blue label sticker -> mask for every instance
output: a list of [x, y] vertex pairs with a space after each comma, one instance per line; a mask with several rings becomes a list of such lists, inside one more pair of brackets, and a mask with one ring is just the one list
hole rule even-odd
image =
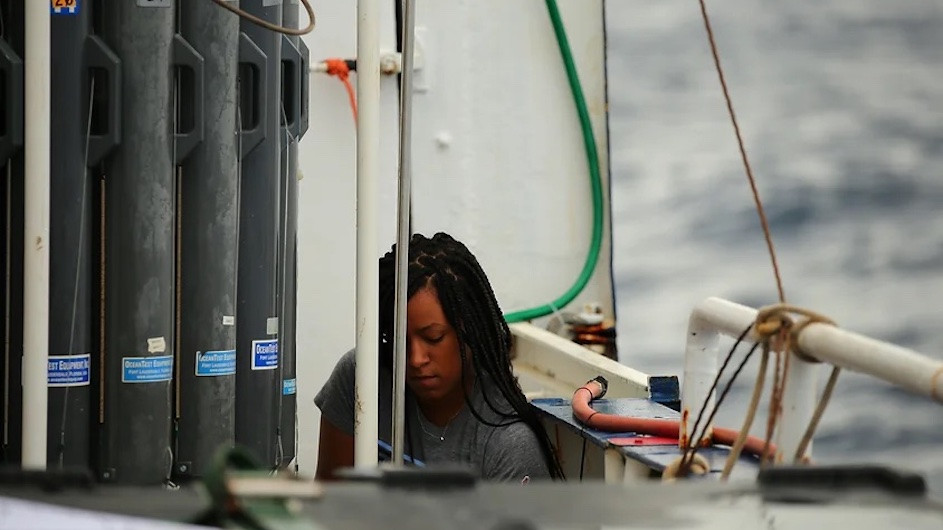
[[196, 376], [216, 376], [233, 375], [236, 371], [236, 350], [225, 350], [223, 351], [216, 351], [196, 352], [196, 357], [195, 370]]
[[143, 357], [122, 357], [122, 383], [146, 383], [171, 381], [173, 370], [173, 355], [167, 355], [165, 356]]
[[80, 4], [80, 0], [50, 0], [51, 4], [50, 10], [51, 14], [58, 15], [77, 15], [79, 12]]
[[89, 385], [90, 379], [90, 354], [81, 354], [83, 355], [63, 356], [49, 356], [47, 367], [47, 383], [49, 387], [61, 387], [82, 386]]
[[283, 380], [283, 395], [292, 395], [296, 394], [296, 378], [288, 379]]
[[274, 369], [278, 367], [278, 339], [270, 339], [268, 340], [258, 340], [252, 341], [252, 353], [251, 370], [263, 370]]

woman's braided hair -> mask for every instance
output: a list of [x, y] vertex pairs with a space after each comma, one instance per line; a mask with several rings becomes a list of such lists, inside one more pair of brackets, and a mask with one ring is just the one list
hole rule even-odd
[[[413, 235], [409, 243], [407, 300], [422, 288], [433, 287], [436, 291], [445, 316], [456, 332], [462, 359], [462, 386], [469, 409], [479, 422], [494, 427], [500, 427], [519, 422], [525, 423], [535, 434], [552, 477], [563, 479], [563, 473], [549, 438], [534, 410], [528, 403], [513, 372], [510, 359], [511, 335], [488, 279], [476, 258], [465, 245], [447, 234], [439, 232], [430, 239], [420, 234]], [[388, 368], [392, 366], [393, 352], [395, 281], [395, 257], [396, 245], [379, 262], [379, 337], [380, 363]], [[486, 404], [501, 420], [497, 423], [486, 420], [472, 405], [467, 392], [465, 369], [469, 356]], [[494, 389], [504, 398], [503, 403], [494, 400]], [[512, 410], [502, 410], [504, 403], [509, 404]]]

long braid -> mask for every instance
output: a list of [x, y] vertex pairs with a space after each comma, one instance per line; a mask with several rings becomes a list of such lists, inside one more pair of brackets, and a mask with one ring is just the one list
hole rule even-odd
[[[409, 247], [409, 276], [407, 288], [407, 299], [421, 289], [430, 286], [435, 287], [445, 316], [456, 331], [462, 362], [462, 387], [469, 410], [478, 421], [491, 427], [502, 427], [523, 421], [535, 434], [552, 477], [563, 479], [563, 474], [549, 438], [534, 410], [527, 401], [512, 370], [510, 358], [511, 334], [488, 279], [476, 258], [465, 245], [444, 233], [437, 233], [431, 239], [418, 234], [412, 237]], [[395, 247], [380, 260], [379, 322], [380, 328], [379, 344], [381, 364], [391, 367], [393, 344], [393, 320], [395, 289]], [[495, 423], [487, 420], [472, 405], [467, 392], [465, 367], [469, 354], [487, 407], [496, 415], [505, 420]], [[494, 385], [512, 410], [500, 410], [484, 385]]]

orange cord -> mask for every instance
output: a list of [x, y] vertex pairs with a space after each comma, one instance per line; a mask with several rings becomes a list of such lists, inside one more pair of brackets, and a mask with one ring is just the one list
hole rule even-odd
[[[680, 421], [671, 419], [629, 417], [597, 412], [589, 404], [601, 394], [601, 388], [598, 384], [591, 388], [586, 384], [575, 391], [571, 399], [571, 407], [575, 418], [588, 427], [602, 431], [613, 432], [634, 432], [638, 434], [646, 434], [670, 438], [678, 439], [680, 434]], [[733, 446], [741, 431], [727, 428], [713, 427], [710, 442], [723, 445]], [[743, 449], [755, 455], [761, 455], [766, 447], [766, 440], [751, 436], [747, 436]], [[769, 450], [775, 454], [775, 445], [770, 444]], [[584, 395], [580, 390], [587, 390]]]
[[344, 85], [348, 94], [350, 105], [355, 123], [357, 122], [358, 116], [356, 97], [353, 87], [349, 79], [350, 70], [345, 60], [336, 58], [324, 59], [327, 74], [338, 78]]

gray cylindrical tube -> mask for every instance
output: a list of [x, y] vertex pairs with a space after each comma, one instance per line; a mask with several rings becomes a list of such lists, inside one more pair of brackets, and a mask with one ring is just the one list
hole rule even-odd
[[[4, 116], [8, 123], [0, 145], [0, 204], [0, 246], [4, 257], [0, 262], [0, 271], [4, 275], [0, 279], [0, 336], [2, 340], [2, 364], [4, 368], [0, 385], [5, 403], [2, 408], [3, 432], [2, 442], [6, 449], [3, 455], [4, 463], [19, 463], [22, 452], [22, 394], [21, 390], [23, 337], [23, 290], [24, 210], [24, 158], [22, 149], [23, 69], [22, 59], [24, 52], [24, 3], [16, 0], [0, 0], [7, 22], [7, 28], [0, 43], [4, 59], [4, 79], [7, 83], [5, 94], [8, 99]], [[18, 129], [20, 134], [9, 134]], [[14, 68], [19, 71], [11, 75]]]
[[104, 37], [122, 60], [122, 144], [105, 163], [104, 188], [104, 364], [105, 368], [104, 421], [101, 434], [100, 478], [138, 484], [155, 484], [169, 476], [171, 468], [171, 380], [174, 368], [173, 345], [174, 239], [175, 198], [172, 132], [171, 54], [174, 32], [174, 9], [171, 1], [149, 2], [114, 0], [103, 2]]
[[90, 455], [90, 391], [93, 351], [97, 352], [97, 305], [92, 298], [97, 293], [98, 281], [94, 274], [97, 261], [94, 251], [97, 184], [88, 168], [88, 143], [91, 132], [91, 114], [94, 110], [93, 93], [104, 93], [106, 86], [95, 86], [86, 66], [86, 47], [96, 45], [90, 41], [91, 6], [72, 14], [63, 13], [51, 16], [51, 83], [56, 88], [51, 95], [51, 129], [57, 133], [51, 136], [50, 183], [51, 189], [50, 246], [49, 379], [47, 460], [49, 468], [68, 467], [88, 467]]
[[[281, 35], [243, 20], [240, 29], [266, 58], [261, 65], [241, 61], [239, 73], [240, 115], [243, 130], [261, 131], [261, 138], [254, 133], [252, 143], [260, 139], [254, 146], [247, 146], [247, 134], [242, 136], [238, 265], [236, 409], [236, 442], [245, 447], [260, 461], [273, 467], [278, 464], [278, 433], [280, 422], [277, 408], [282, 389], [279, 377], [280, 347], [277, 336], [280, 316], [277, 284], [279, 227], [281, 216], [279, 201], [280, 191], [280, 89]], [[282, 17], [282, 0], [241, 0], [243, 10], [271, 23], [280, 24]]]
[[[286, 466], [296, 457], [296, 396], [296, 263], [298, 143], [300, 139], [301, 97], [301, 77], [307, 75], [299, 48], [300, 37], [291, 36], [282, 40], [281, 140], [281, 162], [282, 166], [280, 203], [282, 212], [279, 236], [279, 286], [280, 306], [279, 337], [281, 352], [280, 440], [279, 465]], [[298, 0], [287, 0], [283, 9], [282, 25], [289, 28], [297, 28], [299, 20], [299, 9]]]
[[[238, 162], [236, 118], [236, 92], [239, 33], [239, 19], [211, 2], [190, 2], [180, 4], [180, 33], [203, 59], [203, 83], [197, 83], [198, 73], [180, 69], [180, 113], [189, 128], [203, 126], [203, 139], [181, 163], [179, 218], [180, 227], [179, 258], [181, 273], [177, 284], [180, 293], [179, 322], [180, 366], [176, 409], [177, 419], [175, 474], [182, 477], [202, 476], [219, 447], [233, 444], [235, 433], [236, 329], [236, 279], [238, 223]], [[194, 118], [196, 105], [202, 105], [202, 115], [212, 117], [201, 124]]]

